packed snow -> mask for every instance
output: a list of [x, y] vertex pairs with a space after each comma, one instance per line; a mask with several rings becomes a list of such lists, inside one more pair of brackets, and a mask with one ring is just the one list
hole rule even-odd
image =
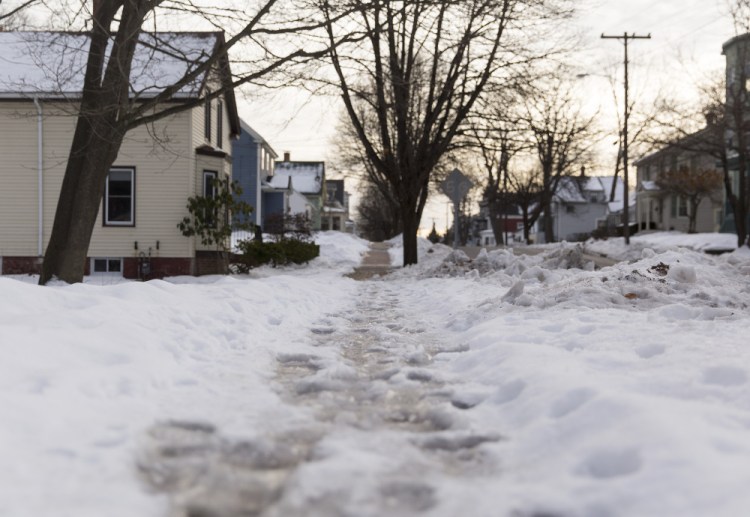
[[[160, 281], [37, 287], [32, 279], [0, 277], [0, 339], [5, 355], [0, 368], [0, 452], [6, 463], [0, 475], [0, 516], [352, 515], [509, 516], [750, 516], [750, 350], [745, 339], [750, 332], [750, 249], [715, 256], [658, 238], [626, 253], [613, 239], [602, 245], [628, 260], [599, 270], [587, 259], [593, 243], [548, 246], [535, 256], [511, 250], [484, 251], [474, 260], [445, 246], [420, 240], [420, 263], [367, 282], [347, 278], [367, 248], [366, 241], [328, 231], [317, 236], [322, 255], [306, 267], [264, 268], [233, 277], [174, 278]], [[398, 259], [399, 241], [390, 250]]]

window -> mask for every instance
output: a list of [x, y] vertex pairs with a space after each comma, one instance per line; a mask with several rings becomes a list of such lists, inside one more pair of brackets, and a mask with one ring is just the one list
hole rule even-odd
[[566, 213], [570, 214], [574, 214], [575, 212], [575, 206], [573, 205], [566, 205]]
[[[207, 171], [203, 170], [203, 196], [210, 199], [215, 197], [217, 193], [217, 171]], [[215, 227], [216, 213], [205, 213], [205, 219], [207, 224], [212, 227]]]
[[217, 147], [222, 149], [223, 143], [223, 104], [221, 100], [218, 100], [216, 109], [217, 113]]
[[337, 217], [332, 219], [332, 229], [335, 231], [339, 231], [341, 230], [340, 219]]
[[683, 196], [673, 195], [671, 197], [671, 217], [688, 217], [688, 208], [687, 199]]
[[211, 113], [211, 98], [210, 100], [211, 91], [207, 89], [204, 110], [204, 136], [207, 141], [211, 143], [211, 132], [212, 128], [211, 121], [212, 116]]
[[213, 198], [216, 194], [216, 187], [217, 171], [203, 171], [203, 196], [207, 198]]
[[122, 275], [122, 259], [118, 258], [93, 258], [91, 266], [91, 274], [105, 274]]
[[683, 217], [687, 217], [688, 215], [688, 205], [687, 200], [684, 196], [679, 196], [678, 201], [678, 216]]
[[135, 191], [134, 187], [135, 181], [135, 168], [112, 168], [108, 175], [105, 190], [104, 224], [107, 226], [135, 226], [134, 208], [135, 200], [134, 201]]

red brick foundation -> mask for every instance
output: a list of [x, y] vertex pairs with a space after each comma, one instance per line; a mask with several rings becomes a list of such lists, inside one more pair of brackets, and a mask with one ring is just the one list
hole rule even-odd
[[[152, 257], [150, 261], [150, 272], [141, 279], [147, 280], [171, 276], [194, 275], [194, 258], [174, 258]], [[41, 270], [42, 259], [38, 257], [15, 257], [3, 256], [2, 261], [2, 275], [39, 274]], [[139, 279], [139, 258], [123, 258], [123, 277], [130, 279]], [[90, 258], [86, 259], [84, 275], [90, 275]]]
[[4, 256], [2, 259], [2, 274], [14, 275], [27, 274], [39, 274], [41, 270], [42, 259], [39, 257], [10, 257]]
[[226, 274], [228, 269], [228, 261], [229, 257], [227, 253], [215, 251], [196, 251], [196, 269], [195, 274], [199, 276], [204, 275]]
[[194, 265], [194, 260], [190, 258], [175, 258], [153, 257], [147, 260], [150, 262], [150, 271], [144, 275], [139, 275], [140, 259], [136, 258], [125, 258], [123, 262], [123, 276], [126, 278], [131, 278], [135, 279], [140, 278], [144, 280], [158, 279], [170, 276], [176, 276], [193, 275]]

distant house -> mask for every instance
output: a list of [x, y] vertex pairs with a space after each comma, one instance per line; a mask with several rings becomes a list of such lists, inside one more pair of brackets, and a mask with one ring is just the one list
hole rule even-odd
[[264, 230], [268, 230], [268, 223], [272, 217], [277, 216], [304, 214], [312, 221], [316, 208], [307, 197], [296, 189], [296, 184], [300, 182], [304, 183], [303, 179], [283, 174], [275, 174], [269, 177], [263, 184], [263, 197], [261, 225]]
[[328, 230], [352, 232], [354, 228], [353, 222], [349, 218], [349, 194], [345, 189], [345, 183], [343, 179], [341, 180], [325, 180], [325, 187], [326, 197], [323, 209], [323, 215], [321, 225], [321, 230]]
[[[562, 177], [552, 198], [551, 209], [556, 240], [577, 241], [587, 238], [595, 230], [602, 225], [606, 225], [608, 218], [622, 211], [624, 186], [621, 180], [610, 177], [586, 176]], [[543, 234], [539, 233], [537, 237], [538, 242], [542, 242]], [[614, 189], [614, 200], [610, 201]]]
[[[682, 169], [689, 171], [710, 170], [716, 169], [716, 159], [711, 155], [699, 149], [703, 131], [699, 131], [642, 158], [635, 163], [637, 170], [637, 184], [636, 188], [637, 202], [636, 211], [638, 228], [644, 230], [672, 230], [688, 232], [690, 204], [686, 198], [665, 191], [657, 184], [661, 174]], [[696, 232], [718, 232], [722, 223], [723, 195], [723, 187], [718, 187], [713, 195], [705, 198], [698, 207], [696, 218]]]
[[[503, 233], [503, 239], [507, 238], [508, 244], [512, 243], [522, 238], [523, 232], [523, 219], [520, 208], [515, 204], [509, 204], [505, 210], [499, 215], [500, 219], [498, 226]], [[476, 236], [474, 240], [479, 246], [496, 246], [497, 244], [490, 218], [490, 213], [488, 204], [485, 200], [480, 203], [480, 209], [479, 214], [475, 223], [475, 230], [471, 233]]]
[[[264, 192], [264, 187], [268, 185], [267, 180], [274, 172], [274, 161], [278, 155], [265, 139], [248, 124], [244, 120], [240, 120], [241, 132], [239, 138], [232, 143], [233, 164], [232, 169], [232, 177], [242, 188], [241, 199], [253, 207], [253, 212], [248, 216], [249, 221], [257, 225], [263, 226]], [[266, 188], [266, 192], [273, 189]]]
[[[232, 139], [241, 133], [234, 94], [231, 89], [224, 95], [127, 133], [104, 186], [100, 210], [90, 244], [86, 267], [87, 273], [130, 277], [194, 274], [211, 248], [203, 246], [196, 237], [184, 237], [176, 226], [188, 213], [186, 207], [189, 196], [212, 194], [215, 179], [227, 179], [231, 176]], [[38, 272], [51, 232], [75, 125], [89, 40], [86, 33], [22, 32], [0, 32], [0, 175], [0, 272], [6, 274]], [[132, 73], [131, 97], [134, 102], [149, 97], [184, 74], [194, 64], [223, 46], [225, 40], [221, 32], [193, 32], [185, 33], [143, 33], [136, 51]], [[176, 105], [205, 97], [206, 93], [231, 83], [232, 78], [226, 54], [217, 69], [202, 74], [173, 95], [167, 103]]]
[[[307, 161], [291, 161], [289, 153], [285, 153], [283, 161], [275, 163], [273, 176], [268, 183], [273, 189], [284, 189], [298, 193], [304, 196], [308, 203], [313, 230], [320, 230], [322, 226], [322, 219], [325, 194], [325, 162]], [[299, 213], [298, 209], [291, 206], [291, 213]]]

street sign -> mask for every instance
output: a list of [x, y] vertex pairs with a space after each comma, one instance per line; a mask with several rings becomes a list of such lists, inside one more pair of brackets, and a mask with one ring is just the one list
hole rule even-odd
[[472, 181], [456, 168], [453, 170], [441, 184], [441, 188], [444, 194], [453, 202], [454, 208], [454, 232], [453, 249], [457, 248], [459, 244], [459, 232], [460, 204], [473, 185]]
[[473, 182], [459, 170], [457, 168], [453, 170], [441, 184], [441, 189], [446, 196], [455, 204], [459, 204], [461, 202], [473, 185]]

